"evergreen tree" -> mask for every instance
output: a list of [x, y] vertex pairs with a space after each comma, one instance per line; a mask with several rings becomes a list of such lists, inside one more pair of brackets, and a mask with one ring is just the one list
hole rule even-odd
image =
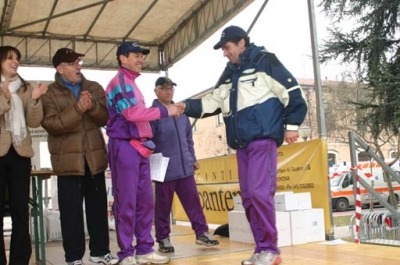
[[[321, 50], [321, 62], [326, 62], [333, 59], [338, 59], [345, 63], [355, 63], [358, 69], [359, 79], [364, 85], [364, 101], [358, 101], [354, 100], [349, 102], [357, 107], [364, 114], [357, 117], [357, 124], [363, 124], [362, 128], [367, 128], [378, 153], [384, 159], [384, 155], [380, 147], [383, 141], [389, 142], [397, 138], [397, 160], [399, 156], [400, 102], [400, 32], [399, 22], [400, 0], [322, 0], [321, 4], [325, 12], [334, 22], [333, 26], [328, 29], [331, 35], [330, 39], [326, 41]], [[397, 204], [390, 180], [387, 182], [390, 192], [390, 203], [396, 208]], [[341, 27], [341, 22], [352, 23], [351, 29], [347, 30]]]
[[[400, 124], [400, 79], [399, 75], [400, 65], [400, 37], [399, 30], [400, 0], [322, 0], [321, 5], [327, 16], [333, 20], [333, 26], [329, 28], [330, 37], [321, 48], [321, 62], [326, 62], [333, 59], [337, 59], [344, 63], [353, 63], [357, 65], [360, 82], [364, 83], [364, 102], [349, 102], [363, 110], [367, 114], [360, 117], [358, 123], [365, 124], [374, 139], [378, 139], [384, 133], [388, 135], [394, 134], [398, 137]], [[352, 23], [351, 29], [345, 29], [343, 25]]]

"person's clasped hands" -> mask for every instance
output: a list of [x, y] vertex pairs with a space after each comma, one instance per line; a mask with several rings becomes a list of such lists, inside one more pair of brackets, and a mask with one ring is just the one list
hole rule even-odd
[[79, 99], [77, 103], [78, 107], [81, 112], [86, 112], [86, 111], [91, 109], [93, 105], [92, 99], [92, 95], [87, 91], [86, 90], [81, 92]]

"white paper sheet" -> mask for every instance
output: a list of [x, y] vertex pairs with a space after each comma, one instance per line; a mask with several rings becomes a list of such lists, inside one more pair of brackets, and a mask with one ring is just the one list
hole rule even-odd
[[163, 158], [162, 153], [155, 153], [150, 156], [150, 169], [151, 179], [155, 181], [164, 182], [165, 176], [169, 161], [169, 157], [164, 157]]
[[336, 239], [331, 241], [326, 241], [318, 243], [318, 244], [331, 245], [340, 245], [348, 243], [348, 242], [343, 240], [339, 238], [340, 239]]

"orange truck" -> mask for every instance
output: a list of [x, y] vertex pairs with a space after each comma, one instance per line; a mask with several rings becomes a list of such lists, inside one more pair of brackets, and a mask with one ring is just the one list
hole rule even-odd
[[[331, 195], [332, 207], [338, 211], [345, 211], [349, 208], [355, 206], [354, 190], [352, 173], [349, 169], [345, 171], [334, 172], [329, 175]], [[385, 200], [390, 201], [390, 195], [386, 180], [383, 175], [383, 169], [377, 162], [360, 162], [358, 165], [358, 175], [374, 188], [374, 190], [382, 196]], [[378, 200], [368, 192], [365, 188], [361, 186], [361, 201], [362, 205], [379, 204]], [[400, 196], [400, 185], [396, 180], [392, 179], [392, 184], [397, 203]], [[400, 174], [398, 163], [391, 167], [397, 174]]]

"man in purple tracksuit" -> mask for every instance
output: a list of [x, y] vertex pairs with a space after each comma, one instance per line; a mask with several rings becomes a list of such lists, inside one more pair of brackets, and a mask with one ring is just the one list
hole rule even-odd
[[[170, 215], [175, 191], [191, 223], [192, 227], [196, 235], [196, 239], [195, 243], [199, 245], [213, 246], [220, 244], [208, 232], [208, 227], [199, 198], [194, 175], [194, 170], [199, 168], [199, 164], [196, 160], [194, 150], [191, 125], [187, 115], [182, 115], [178, 117], [171, 117], [150, 122], [154, 133], [153, 140], [156, 145], [155, 152], [169, 158], [169, 162], [164, 182], [155, 182], [155, 218], [156, 240], [159, 244], [159, 251], [164, 252], [174, 252], [174, 248], [170, 241], [169, 235], [171, 231], [170, 222]], [[159, 77], [155, 83], [156, 87], [154, 90], [157, 97], [153, 102], [153, 107], [169, 106], [174, 103], [172, 100], [176, 84], [170, 79], [166, 77]]]
[[277, 182], [277, 148], [285, 141], [289, 144], [293, 143], [299, 138], [298, 129], [307, 114], [307, 106], [301, 88], [296, 80], [273, 53], [268, 52], [265, 48], [251, 43], [248, 35], [242, 28], [235, 26], [229, 26], [223, 30], [220, 41], [215, 45], [214, 49], [221, 49], [229, 61], [214, 90], [200, 99], [190, 99], [180, 104], [185, 111], [186, 115], [193, 117], [201, 117], [223, 113], [226, 130], [228, 145], [236, 151], [238, 166], [239, 182], [243, 204], [253, 235], [256, 245], [253, 255], [248, 259], [242, 261], [242, 265], [276, 265], [281, 263], [280, 251], [277, 245], [277, 235], [274, 198]]
[[[154, 147], [149, 139], [153, 137], [149, 121], [179, 114], [178, 108], [174, 105], [151, 108], [146, 108], [143, 96], [136, 84], [135, 80], [140, 74], [145, 57], [149, 53], [148, 49], [141, 48], [136, 42], [123, 42], [117, 49], [117, 59], [120, 67], [116, 75], [110, 82], [106, 90], [106, 97], [109, 116], [106, 130], [109, 137], [108, 147], [109, 153], [109, 162], [112, 175], [112, 188], [114, 199], [113, 210], [116, 226], [117, 241], [120, 248], [118, 255], [121, 261], [119, 265], [133, 265], [139, 263], [148, 263], [163, 264], [169, 262], [169, 258], [156, 254], [153, 248], [154, 240], [151, 235], [154, 206], [150, 173], [149, 156], [152, 151], [148, 150]], [[131, 244], [136, 236], [136, 246]]]

